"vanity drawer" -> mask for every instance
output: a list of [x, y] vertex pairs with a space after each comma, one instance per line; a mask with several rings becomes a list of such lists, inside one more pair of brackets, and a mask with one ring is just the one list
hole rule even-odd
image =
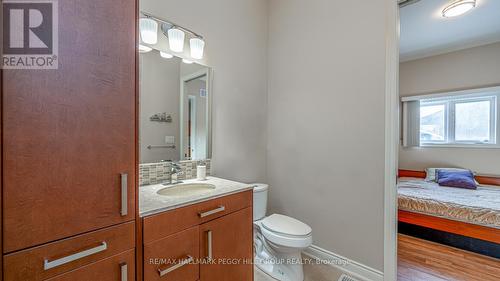
[[179, 208], [173, 210], [150, 216], [144, 218], [143, 223], [143, 229], [144, 243], [148, 243], [162, 238], [188, 228], [214, 219], [242, 209], [252, 206], [253, 196], [253, 191], [249, 190], [238, 193], [214, 199], [188, 206]]
[[4, 256], [4, 281], [33, 280], [44, 280], [78, 268], [89, 264], [134, 248], [135, 240], [135, 222], [130, 222], [70, 238], [10, 254]]
[[197, 263], [199, 256], [199, 227], [196, 226], [159, 240], [144, 245], [144, 280], [151, 281], [157, 280], [174, 281], [195, 281], [199, 279], [199, 264]]
[[135, 280], [135, 257], [134, 250], [130, 250], [125, 252], [105, 259], [85, 266], [61, 275], [45, 280], [48, 281], [87, 281], [91, 280], [100, 281], [131, 281]]

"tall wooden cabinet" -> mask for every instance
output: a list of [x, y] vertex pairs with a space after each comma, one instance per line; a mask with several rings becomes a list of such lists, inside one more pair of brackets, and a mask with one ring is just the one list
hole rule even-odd
[[[127, 263], [126, 276], [133, 276], [136, 205], [136, 0], [65, 0], [58, 2], [58, 48], [59, 65], [57, 70], [3, 70], [2, 85], [2, 165], [3, 189], [2, 208], [3, 274], [4, 280], [75, 280], [118, 280], [104, 277], [107, 267], [113, 267], [113, 274], [117, 276]], [[58, 274], [77, 269], [83, 265], [104, 275], [87, 274], [88, 278], [75, 278], [75, 273], [55, 278]], [[56, 262], [69, 257], [81, 257], [61, 265]], [[19, 279], [21, 270], [30, 279]], [[82, 258], [80, 253], [98, 252]], [[34, 264], [26, 263], [24, 267], [17, 268], [27, 259]], [[134, 280], [133, 277], [120, 280]], [[116, 235], [126, 235], [120, 239]], [[90, 276], [103, 276], [96, 279]]]

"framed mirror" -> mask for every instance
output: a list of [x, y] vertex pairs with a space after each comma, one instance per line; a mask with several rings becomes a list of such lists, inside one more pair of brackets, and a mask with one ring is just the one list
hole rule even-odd
[[167, 53], [158, 47], [162, 45], [160, 40], [155, 46], [143, 45], [147, 47], [139, 56], [139, 97], [140, 123], [139, 127], [140, 163], [152, 163], [164, 161], [199, 160], [209, 159], [211, 155], [212, 126], [211, 122], [212, 94], [212, 82], [213, 72], [211, 68]]

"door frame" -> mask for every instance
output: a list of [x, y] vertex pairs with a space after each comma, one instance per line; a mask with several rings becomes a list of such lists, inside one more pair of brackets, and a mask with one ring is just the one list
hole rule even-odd
[[207, 68], [180, 77], [180, 97], [179, 124], [179, 128], [180, 136], [179, 134], [180, 157], [180, 161], [185, 160], [184, 153], [184, 126], [183, 128], [184, 120], [184, 93], [185, 83], [191, 80], [204, 76], [206, 76], [206, 81], [205, 88], [207, 92], [206, 125], [207, 131], [207, 145], [206, 149], [207, 153], [207, 159], [211, 158], [212, 127], [211, 122], [212, 92], [211, 94], [212, 84], [212, 79], [211, 68], [207, 67]]
[[195, 142], [196, 144], [196, 125], [197, 127], [196, 120], [196, 112], [197, 108], [196, 101], [197, 103], [196, 96], [187, 94], [187, 98], [190, 104], [187, 106], [192, 106], [189, 110], [189, 119], [191, 122], [189, 128], [190, 129], [189, 136], [190, 140], [189, 138], [190, 147], [191, 151], [188, 153], [191, 155], [191, 159], [196, 158], [193, 156], [197, 156], [193, 153], [193, 149]]
[[397, 279], [397, 177], [399, 142], [399, 55], [399, 46], [400, 30], [399, 9], [398, 0], [386, 0], [386, 61], [385, 110], [385, 164], [384, 197], [384, 280], [391, 281]]

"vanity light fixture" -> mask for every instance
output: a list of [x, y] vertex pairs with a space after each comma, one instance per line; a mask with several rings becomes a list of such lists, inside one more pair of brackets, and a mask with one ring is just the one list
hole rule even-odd
[[163, 58], [168, 59], [173, 58], [173, 55], [170, 54], [162, 51], [160, 51], [160, 56]]
[[205, 43], [203, 39], [197, 37], [195, 38], [190, 39], [190, 53], [192, 58], [197, 59], [202, 59], [203, 57], [204, 47]]
[[184, 44], [185, 34], [182, 30], [176, 27], [175, 27], [168, 29], [168, 37], [170, 50], [174, 52], [182, 52], [184, 48]]
[[183, 60], [182, 58], [182, 62], [186, 64], [191, 64], [194, 62], [190, 60], [184, 58]]
[[446, 7], [443, 9], [442, 13], [443, 17], [447, 17], [447, 18], [451, 17], [455, 17], [463, 14], [469, 11], [475, 7], [476, 5], [476, 0], [459, 0], [451, 3]]
[[158, 32], [157, 34], [158, 26], [158, 21], [157, 23], [154, 19], [148, 18], [141, 18], [139, 22], [139, 26], [141, 38], [143, 42], [149, 44], [153, 45], [157, 43], [158, 39]]
[[[157, 24], [155, 31], [156, 32], [159, 23], [161, 32], [168, 38], [168, 42], [171, 53], [172, 52], [180, 53], [184, 51], [184, 46], [186, 35], [186, 33], [189, 39], [190, 51], [191, 58], [196, 59], [202, 59], [204, 54], [205, 41], [201, 35], [189, 29], [180, 26], [172, 22], [161, 19], [151, 14], [145, 12], [141, 12], [142, 19], [153, 21]], [[141, 37], [144, 37], [142, 34], [142, 24], [141, 27]], [[147, 42], [143, 39], [144, 43], [152, 44]], [[154, 44], [156, 44], [156, 40]]]
[[140, 44], [139, 45], [139, 53], [146, 53], [152, 51], [152, 48], [151, 47]]

